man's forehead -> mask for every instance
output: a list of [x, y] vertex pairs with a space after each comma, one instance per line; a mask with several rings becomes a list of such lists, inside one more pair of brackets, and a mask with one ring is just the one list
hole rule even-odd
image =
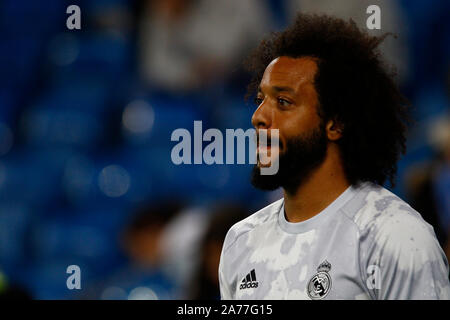
[[272, 84], [275, 82], [281, 84], [288, 84], [292, 82], [300, 84], [306, 82], [314, 81], [314, 77], [317, 70], [317, 63], [315, 59], [311, 57], [306, 57], [294, 58], [281, 56], [275, 59], [268, 65], [264, 73], [261, 85], [266, 84]]

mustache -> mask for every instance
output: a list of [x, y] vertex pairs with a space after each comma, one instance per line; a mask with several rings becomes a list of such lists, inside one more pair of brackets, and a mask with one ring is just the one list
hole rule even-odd
[[[255, 138], [257, 146], [258, 148], [259, 146], [266, 147], [270, 147], [272, 143], [272, 136], [269, 134], [267, 134], [267, 139], [263, 139], [267, 141], [265, 141], [261, 140], [257, 131]], [[278, 137], [278, 145], [281, 149], [283, 147], [283, 143]]]

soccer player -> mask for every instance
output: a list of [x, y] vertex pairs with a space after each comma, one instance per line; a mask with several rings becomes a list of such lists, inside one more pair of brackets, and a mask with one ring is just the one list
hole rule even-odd
[[385, 37], [371, 37], [354, 24], [333, 17], [300, 14], [293, 25], [283, 32], [275, 33], [261, 43], [248, 62], [249, 69], [255, 74], [250, 90], [256, 94], [257, 108], [252, 117], [252, 123], [257, 130], [267, 129], [269, 138], [271, 129], [279, 129], [279, 147], [272, 151], [271, 144], [258, 146], [258, 151], [278, 152], [279, 170], [275, 175], [261, 175], [259, 169], [270, 164], [256, 163], [252, 177], [252, 185], [265, 190], [274, 190], [282, 186], [284, 197], [234, 225], [228, 232], [222, 250], [219, 271], [221, 299], [450, 299], [450, 292], [448, 263], [431, 227], [412, 207], [382, 186], [386, 180], [393, 185], [396, 172], [396, 163], [401, 153], [405, 153], [405, 137], [408, 120], [408, 107], [394, 81], [394, 76], [383, 63], [377, 48]]

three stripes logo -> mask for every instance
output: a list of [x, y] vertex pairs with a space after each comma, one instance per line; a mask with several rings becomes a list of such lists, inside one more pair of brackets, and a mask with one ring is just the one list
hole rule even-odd
[[240, 287], [241, 291], [243, 289], [252, 288], [256, 288], [258, 287], [258, 283], [256, 280], [256, 278], [255, 269], [254, 269], [250, 271], [242, 281]]

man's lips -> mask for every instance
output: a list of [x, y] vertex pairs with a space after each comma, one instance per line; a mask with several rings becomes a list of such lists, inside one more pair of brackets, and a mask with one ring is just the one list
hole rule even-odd
[[277, 150], [277, 149], [280, 150], [280, 148], [278, 147], [272, 146], [274, 147], [270, 146], [263, 146], [261, 145], [257, 147], [258, 152], [264, 151]]
[[271, 158], [275, 156], [276, 157], [280, 152], [280, 148], [277, 146], [265, 146], [262, 145], [258, 146], [256, 151], [258, 156], [261, 157], [265, 158], [267, 157]]
[[[257, 146], [258, 150], [260, 148], [271, 149], [272, 147], [271, 142], [270, 144], [270, 140], [269, 139], [268, 143], [258, 143]], [[277, 148], [282, 149], [282, 144], [283, 143], [279, 142], [278, 146], [274, 145], [274, 147], [277, 147]]]
[[269, 152], [272, 148], [269, 146], [265, 147], [267, 146], [259, 146], [258, 148], [257, 146], [257, 151], [258, 153], [265, 152], [267, 153], [268, 150]]
[[[267, 136], [267, 141], [260, 141], [259, 136], [257, 138], [257, 146], [260, 147], [265, 147], [270, 148], [271, 146], [271, 142], [272, 140], [270, 136], [268, 138]], [[281, 149], [283, 146], [283, 144], [279, 139], [278, 143], [278, 147]]]

